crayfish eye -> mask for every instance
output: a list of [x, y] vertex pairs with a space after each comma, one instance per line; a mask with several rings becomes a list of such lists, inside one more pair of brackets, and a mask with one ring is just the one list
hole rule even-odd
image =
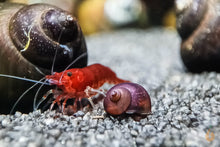
[[67, 72], [67, 74], [69, 77], [72, 76], [72, 72]]

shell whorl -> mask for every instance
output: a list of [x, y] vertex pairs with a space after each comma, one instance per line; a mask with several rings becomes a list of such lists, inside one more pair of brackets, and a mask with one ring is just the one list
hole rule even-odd
[[121, 87], [114, 87], [108, 91], [106, 95], [108, 96], [104, 99], [104, 107], [107, 112], [113, 115], [119, 115], [123, 113], [125, 113], [125, 112], [129, 106], [131, 102], [131, 95], [129, 91], [125, 88]]
[[[11, 18], [9, 27], [11, 39], [17, 48], [26, 59], [35, 65], [43, 68], [50, 69], [52, 65], [53, 59], [57, 51], [55, 66], [54, 65], [55, 70], [62, 70], [69, 64], [78, 56], [83, 53], [87, 51], [83, 35], [79, 26], [76, 19], [72, 15], [65, 11], [56, 7], [50, 5], [42, 4], [26, 5], [21, 9]], [[86, 66], [87, 62], [87, 57], [80, 61], [85, 62], [78, 66], [80, 67]]]
[[119, 91], [112, 91], [110, 98], [110, 99], [112, 102], [116, 102], [120, 100], [121, 96], [121, 92]]

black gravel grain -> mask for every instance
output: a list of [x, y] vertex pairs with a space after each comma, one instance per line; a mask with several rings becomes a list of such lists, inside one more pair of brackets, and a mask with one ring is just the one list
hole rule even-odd
[[[151, 96], [152, 106], [152, 114], [143, 119], [136, 121], [130, 117], [113, 117], [108, 115], [104, 112], [102, 102], [99, 102], [93, 110], [84, 109], [84, 112], [78, 112], [77, 116], [69, 116], [63, 115], [54, 111], [47, 111], [42, 113], [40, 110], [27, 114], [23, 114], [17, 111], [14, 115], [0, 115], [0, 146], [16, 147], [25, 146], [32, 147], [45, 146], [49, 147], [76, 146], [116, 146], [124, 147], [131, 146], [215, 146], [220, 146], [220, 89], [219, 85], [220, 81], [220, 74], [213, 72], [204, 72], [200, 74], [194, 74], [186, 72], [180, 58], [179, 53], [180, 39], [175, 31], [157, 28], [149, 30], [125, 30], [94, 35], [86, 38], [89, 51], [89, 64], [96, 63], [100, 63], [108, 66], [114, 70], [119, 77], [138, 83], [145, 87]], [[208, 130], [214, 134], [214, 140], [208, 141], [205, 136]], [[99, 115], [103, 115], [105, 119], [94, 119], [93, 117]]]

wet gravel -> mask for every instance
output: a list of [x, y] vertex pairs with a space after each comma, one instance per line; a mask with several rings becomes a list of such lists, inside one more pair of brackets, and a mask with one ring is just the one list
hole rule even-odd
[[[90, 36], [86, 38], [89, 51], [89, 64], [97, 62], [111, 67], [117, 74], [120, 77], [140, 84], [147, 89], [151, 97], [152, 105], [152, 114], [138, 121], [130, 117], [113, 117], [106, 114], [103, 109], [102, 101], [97, 104], [93, 110], [86, 109], [77, 113], [76, 116], [69, 116], [63, 115], [54, 111], [47, 111], [42, 113], [40, 110], [27, 114], [23, 114], [17, 111], [14, 115], [0, 115], [0, 146], [10, 146], [17, 147], [24, 146], [33, 147], [37, 146], [58, 147], [66, 146], [70, 147], [75, 146], [116, 146], [169, 146], [220, 146], [220, 89], [219, 85], [220, 81], [220, 74], [213, 72], [204, 72], [200, 74], [194, 74], [186, 72], [179, 56], [180, 39], [175, 31], [156, 28], [149, 30], [125, 30]], [[98, 119], [92, 117], [100, 115], [105, 118]], [[208, 140], [206, 137], [208, 131], [210, 132]], [[211, 138], [211, 134], [214, 134], [214, 139]]]

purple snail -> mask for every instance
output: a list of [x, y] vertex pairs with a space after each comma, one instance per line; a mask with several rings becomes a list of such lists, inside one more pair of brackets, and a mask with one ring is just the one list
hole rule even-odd
[[107, 93], [105, 98], [104, 99], [104, 108], [107, 113], [113, 115], [120, 115], [124, 113], [129, 114], [134, 114], [145, 115], [151, 113], [151, 102], [150, 97], [148, 93], [141, 85], [134, 83], [122, 83], [112, 87]]
[[182, 60], [185, 65], [189, 71], [194, 72], [211, 71], [215, 71], [220, 72], [220, 30], [220, 15], [219, 11], [220, 1], [218, 0], [177, 0], [175, 1], [177, 20], [177, 30], [182, 40], [180, 50]]
[[[58, 72], [62, 71], [79, 56], [86, 53], [86, 55], [78, 60], [69, 68], [83, 67], [87, 66], [87, 49], [84, 37], [77, 20], [72, 14], [54, 6], [46, 4], [39, 4], [27, 5], [3, 2], [0, 2], [0, 74], [11, 75], [19, 77], [24, 77], [35, 80], [38, 80], [52, 72]], [[10, 109], [20, 95], [32, 85], [32, 83], [3, 77], [0, 77], [0, 113], [8, 113]], [[19, 111], [27, 112], [33, 110], [32, 106], [33, 100], [33, 93], [22, 98]]]

